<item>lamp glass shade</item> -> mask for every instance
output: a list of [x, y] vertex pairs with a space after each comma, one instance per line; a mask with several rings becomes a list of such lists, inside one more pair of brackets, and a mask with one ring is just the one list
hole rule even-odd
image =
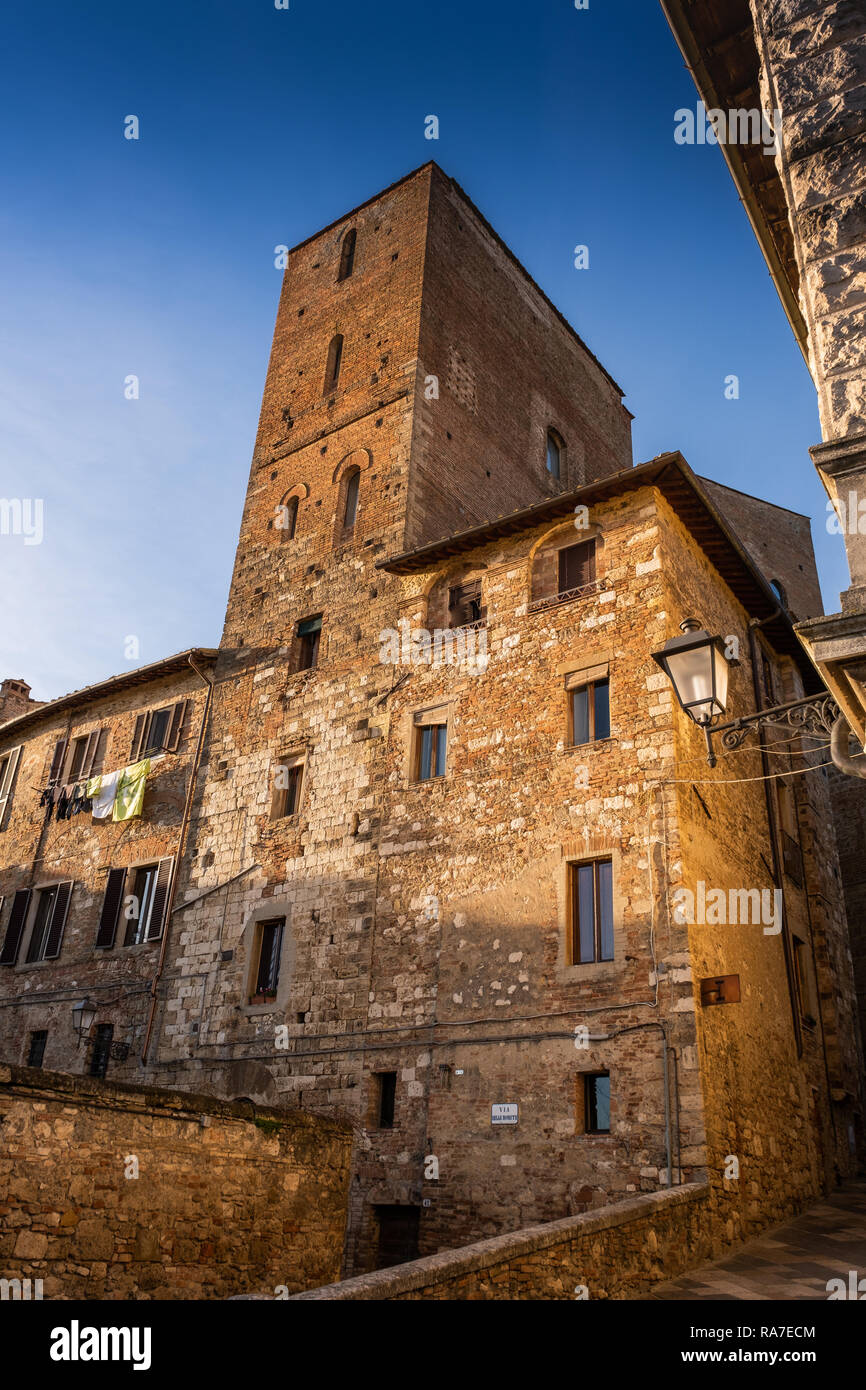
[[669, 677], [680, 705], [695, 722], [702, 725], [710, 722], [714, 716], [724, 713], [727, 698], [728, 676], [728, 665], [721, 640], [702, 630], [673, 640], [653, 656]]
[[82, 1036], [89, 1034], [96, 1016], [96, 1006], [86, 998], [73, 1007], [73, 1020], [76, 1031]]

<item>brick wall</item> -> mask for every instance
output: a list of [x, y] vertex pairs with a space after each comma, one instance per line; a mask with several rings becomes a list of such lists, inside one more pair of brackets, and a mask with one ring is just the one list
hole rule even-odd
[[337, 1121], [213, 1101], [200, 1096], [93, 1082], [88, 1079], [15, 1067], [0, 1067], [0, 1278], [42, 1279], [45, 1299], [224, 1298], [254, 1288], [302, 1290], [339, 1277], [349, 1173], [350, 1128]]

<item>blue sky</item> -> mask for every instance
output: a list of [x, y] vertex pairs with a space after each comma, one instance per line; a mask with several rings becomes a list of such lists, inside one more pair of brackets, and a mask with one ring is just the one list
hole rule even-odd
[[[842, 538], [826, 535], [824, 495], [806, 450], [820, 439], [814, 390], [718, 148], [674, 144], [674, 111], [698, 99], [656, 0], [595, 0], [582, 12], [570, 0], [292, 1], [287, 11], [266, 0], [146, 0], [140, 5], [45, 3], [6, 9], [0, 225], [0, 498], [44, 498], [43, 543], [0, 534], [0, 676], [23, 677], [42, 700], [193, 645], [215, 645], [219, 639], [279, 290], [273, 247], [296, 243], [431, 157], [456, 178], [627, 393], [634, 420], [635, 461], [678, 447], [697, 471], [811, 515], [828, 610], [848, 583]], [[574, 245], [589, 245], [590, 269], [573, 269]], [[140, 140], [123, 139], [124, 116], [139, 116]], [[439, 141], [424, 139], [424, 117], [439, 116]], [[727, 375], [739, 376], [739, 400], [724, 399]], [[124, 399], [124, 380], [139, 377], [139, 400]]]

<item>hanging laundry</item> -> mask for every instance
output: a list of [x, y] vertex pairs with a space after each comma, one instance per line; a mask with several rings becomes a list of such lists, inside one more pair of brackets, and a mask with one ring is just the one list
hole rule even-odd
[[71, 804], [71, 788], [65, 785], [60, 787], [56, 805], [56, 818], [58, 821], [67, 819]]
[[107, 819], [112, 815], [118, 783], [122, 772], [118, 770], [114, 772], [91, 777], [86, 784], [86, 796], [92, 800], [92, 814], [94, 819]]
[[125, 821], [141, 814], [147, 777], [151, 767], [151, 760], [147, 758], [123, 769], [119, 777], [112, 815], [114, 821]]
[[91, 810], [92, 806], [92, 800], [86, 796], [86, 783], [80, 783], [75, 786], [73, 793], [70, 809], [68, 813], [69, 817]]

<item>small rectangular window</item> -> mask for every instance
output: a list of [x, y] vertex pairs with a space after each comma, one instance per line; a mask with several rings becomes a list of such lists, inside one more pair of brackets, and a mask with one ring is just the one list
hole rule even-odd
[[595, 554], [595, 541], [589, 541], [560, 549], [558, 553], [558, 591], [560, 595], [582, 588], [594, 582], [596, 577]]
[[27, 1066], [37, 1068], [42, 1067], [48, 1035], [48, 1030], [39, 1030], [30, 1032]]
[[603, 678], [571, 689], [571, 739], [573, 747], [610, 737], [609, 679]]
[[322, 616], [318, 615], [299, 622], [297, 628], [298, 647], [297, 664], [297, 670], [313, 669], [317, 664], [322, 626]]
[[584, 1131], [588, 1134], [602, 1134], [610, 1132], [610, 1073], [592, 1073], [583, 1075], [584, 1101]]
[[569, 902], [571, 917], [571, 958], [573, 965], [614, 960], [612, 860], [595, 860], [584, 863], [575, 863], [568, 866], [569, 888]]
[[392, 1128], [394, 1124], [397, 1072], [382, 1072], [375, 1075], [377, 1091], [376, 1096], [377, 1124], [379, 1128]]
[[258, 959], [255, 980], [253, 1002], [266, 1002], [276, 997], [280, 966], [280, 959], [285, 919], [281, 918], [260, 922], [258, 929]]
[[450, 627], [456, 628], [470, 624], [482, 622], [485, 616], [482, 604], [481, 580], [452, 587], [449, 591], [449, 607]]
[[418, 761], [417, 780], [422, 781], [444, 776], [446, 767], [447, 733], [447, 724], [424, 725], [418, 732]]
[[274, 773], [274, 791], [271, 814], [273, 819], [289, 818], [297, 816], [300, 806], [304, 767], [303, 758], [290, 758], [277, 766]]

